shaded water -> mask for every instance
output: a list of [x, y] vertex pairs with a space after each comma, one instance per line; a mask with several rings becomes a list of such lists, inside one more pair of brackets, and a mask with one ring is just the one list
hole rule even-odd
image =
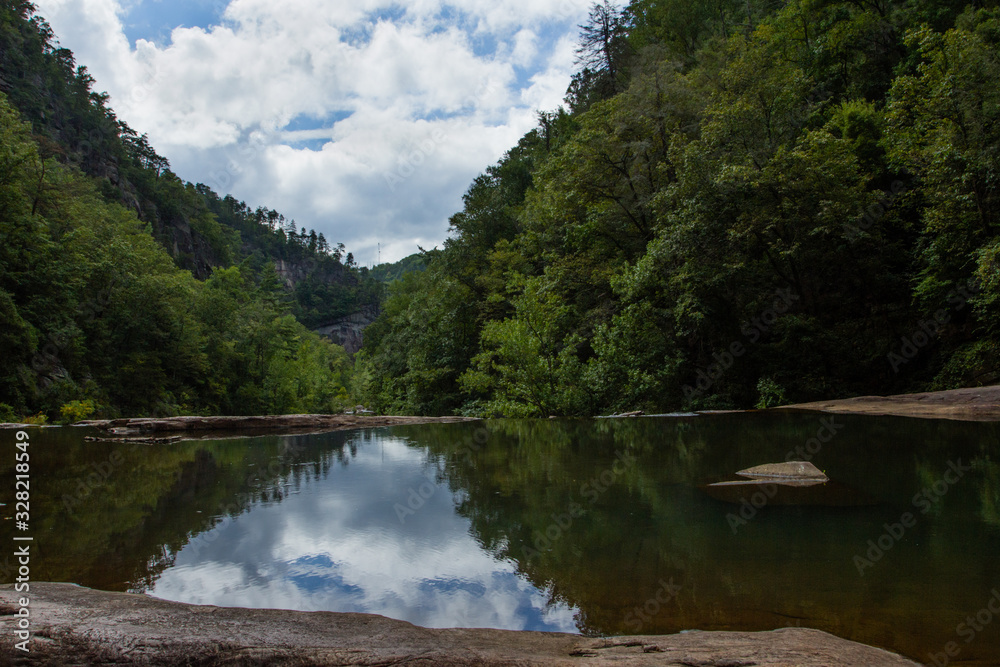
[[[105, 590], [131, 590], [190, 603], [379, 613], [433, 627], [470, 626], [574, 631], [592, 634], [668, 633], [688, 629], [762, 630], [788, 626], [812, 627], [897, 651], [925, 663], [951, 641], [961, 649], [953, 664], [1000, 664], [1000, 616], [987, 610], [1000, 579], [1000, 425], [901, 419], [800, 414], [734, 414], [696, 417], [582, 421], [512, 421], [399, 427], [308, 436], [274, 436], [153, 446], [84, 443], [79, 429], [32, 430], [33, 580], [70, 581]], [[745, 467], [783, 460], [799, 446], [831, 479], [829, 486], [776, 493], [757, 487], [705, 487]], [[13, 433], [4, 431], [2, 476], [13, 480]], [[11, 564], [0, 559], [0, 581], [12, 581]], [[4, 520], [0, 537], [10, 543], [13, 522]]]

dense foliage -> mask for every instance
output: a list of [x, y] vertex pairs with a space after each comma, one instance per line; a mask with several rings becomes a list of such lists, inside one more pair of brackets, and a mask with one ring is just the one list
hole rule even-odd
[[319, 412], [338, 410], [352, 401], [347, 391], [352, 364], [344, 351], [306, 329], [377, 303], [383, 287], [356, 267], [351, 254], [266, 208], [256, 208], [178, 178], [149, 144], [107, 108], [107, 95], [92, 92], [93, 80], [66, 49], [58, 48], [51, 30], [27, 1], [0, 1], [0, 224], [0, 422], [38, 413], [37, 419], [74, 420], [91, 416]]
[[396, 262], [379, 264], [375, 266], [370, 270], [370, 274], [373, 279], [383, 283], [390, 283], [401, 278], [407, 273], [414, 271], [421, 271], [425, 268], [425, 263], [422, 254], [418, 253], [406, 257]]
[[95, 414], [258, 413], [331, 411], [346, 405], [350, 362], [345, 352], [309, 331], [290, 314], [289, 299], [271, 265], [256, 266], [250, 257], [238, 266], [217, 269], [203, 282], [176, 265], [135, 213], [103, 199], [91, 179], [52, 158], [43, 161], [28, 127], [0, 94], [0, 350], [0, 420], [30, 411], [72, 419]]
[[[84, 66], [77, 66], [71, 51], [59, 47], [50, 27], [26, 0], [0, 0], [0, 89], [30, 125], [42, 159], [54, 158], [62, 164], [72, 165], [96, 180], [103, 199], [134, 211], [181, 268], [189, 269], [197, 279], [206, 279], [216, 267], [229, 267], [251, 257], [256, 267], [270, 261], [278, 264], [287, 283], [293, 284], [293, 313], [311, 328], [378, 303], [382, 288], [354, 264], [353, 258], [341, 244], [331, 244], [319, 233], [299, 227], [276, 211], [261, 207], [253, 209], [229, 196], [221, 197], [206, 185], [186, 183], [171, 172], [168, 160], [157, 154], [145, 135], [140, 135], [107, 108], [108, 95], [92, 92], [94, 81]], [[241, 146], [241, 154], [251, 154], [257, 146]]]
[[768, 0], [633, 0], [623, 11], [608, 3], [594, 6], [581, 37], [580, 66], [567, 94], [568, 109], [539, 115], [539, 125], [471, 185], [443, 250], [425, 253], [427, 269], [396, 282], [380, 319], [367, 331], [360, 369], [368, 399], [378, 410], [519, 415], [584, 414], [622, 409], [668, 410], [683, 407], [742, 407], [855, 394], [983, 384], [997, 380], [1000, 356], [1000, 18], [995, 2]]

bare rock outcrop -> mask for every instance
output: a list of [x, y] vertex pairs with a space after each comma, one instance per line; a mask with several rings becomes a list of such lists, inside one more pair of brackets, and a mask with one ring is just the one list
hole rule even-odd
[[827, 476], [812, 463], [805, 461], [791, 461], [781, 463], [763, 464], [739, 471], [735, 474], [742, 477], [760, 480], [772, 481], [779, 483], [786, 480], [797, 481], [808, 481], [823, 482], [828, 481]]
[[314, 331], [320, 335], [328, 338], [335, 343], [343, 347], [347, 353], [354, 354], [362, 348], [364, 330], [378, 318], [378, 310], [370, 307], [361, 311], [345, 316], [318, 328]]
[[[473, 629], [429, 629], [371, 614], [267, 610], [187, 605], [134, 594], [102, 592], [67, 584], [31, 583], [30, 608], [33, 637], [27, 655], [15, 650], [8, 639], [0, 649], [0, 662], [59, 666], [72, 664], [244, 666], [249, 665], [488, 665], [643, 666], [660, 665], [769, 667], [866, 666], [911, 667], [917, 664], [892, 653], [842, 639], [817, 630], [791, 628], [766, 632], [692, 632], [673, 635], [590, 639], [572, 634]], [[19, 594], [8, 584], [0, 587], [0, 633], [13, 638]]]
[[860, 414], [884, 416], [898, 416], [969, 421], [1000, 421], [1000, 385], [890, 396], [866, 396], [783, 406], [774, 410], [803, 410], [850, 414]]
[[[270, 433], [295, 434], [316, 433], [397, 425], [478, 421], [474, 418], [456, 416], [436, 417], [359, 415], [355, 414], [306, 414], [300, 415], [236, 416], [187, 416], [156, 418], [129, 418], [110, 420], [88, 420], [77, 422], [74, 426], [94, 427], [110, 436], [99, 440], [116, 439], [144, 440], [155, 445], [157, 440], [174, 441], [181, 438], [173, 437], [179, 434], [185, 439], [192, 439], [199, 436], [218, 437]], [[165, 438], [149, 438], [153, 434], [170, 434]]]

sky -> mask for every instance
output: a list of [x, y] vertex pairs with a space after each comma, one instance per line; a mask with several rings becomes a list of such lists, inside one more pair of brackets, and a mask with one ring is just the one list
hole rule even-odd
[[585, 20], [590, 0], [413, 0], [404, 4], [383, 0], [34, 0], [41, 15], [49, 21], [61, 45], [70, 49], [96, 80], [95, 89], [109, 93], [114, 111], [153, 145], [183, 180], [205, 183], [222, 195], [231, 194], [254, 208], [263, 205], [325, 235], [332, 244], [343, 242], [361, 265], [392, 261], [441, 244], [447, 236], [449, 216], [461, 209], [461, 196], [476, 177], [535, 126], [537, 110], [553, 110], [561, 104], [572, 73], [579, 25]]

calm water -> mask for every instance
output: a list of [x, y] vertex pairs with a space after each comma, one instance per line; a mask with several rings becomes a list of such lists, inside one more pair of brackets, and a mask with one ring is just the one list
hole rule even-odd
[[[570, 631], [591, 634], [669, 633], [687, 629], [762, 630], [788, 626], [812, 627], [894, 650], [926, 663], [950, 641], [962, 650], [952, 664], [1000, 664], [1000, 615], [987, 610], [1000, 604], [1000, 425], [900, 419], [799, 414], [733, 414], [696, 417], [582, 421], [494, 421], [475, 424], [412, 426], [308, 436], [276, 436], [149, 446], [85, 443], [80, 429], [32, 430], [33, 579], [139, 592], [191, 603], [294, 609], [373, 612], [431, 627], [457, 626]], [[784, 459], [798, 447], [832, 478], [829, 486], [790, 491], [750, 487], [705, 488], [743, 468]], [[3, 479], [13, 479], [13, 432], [0, 432], [4, 452]], [[0, 538], [9, 544], [13, 522], [4, 517]], [[10, 561], [0, 563], [0, 581], [12, 581]]]

